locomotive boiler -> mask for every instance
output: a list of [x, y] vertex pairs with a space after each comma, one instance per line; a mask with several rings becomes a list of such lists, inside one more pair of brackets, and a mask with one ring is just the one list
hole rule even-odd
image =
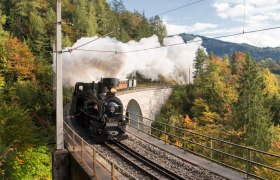
[[127, 138], [127, 135], [125, 134], [126, 128], [126, 120], [123, 115], [123, 105], [120, 99], [115, 96], [116, 89], [119, 85], [119, 80], [115, 78], [103, 78], [101, 81], [89, 83], [77, 82], [75, 86], [72, 98], [72, 102], [70, 111], [73, 116], [80, 122], [82, 128], [84, 128], [89, 131], [93, 138], [93, 142], [100, 143], [105, 142], [110, 139], [122, 140]]

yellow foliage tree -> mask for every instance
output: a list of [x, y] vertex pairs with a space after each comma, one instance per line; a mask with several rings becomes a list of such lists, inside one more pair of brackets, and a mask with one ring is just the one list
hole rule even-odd
[[270, 97], [275, 96], [275, 95], [279, 96], [279, 92], [280, 88], [278, 82], [278, 81], [274, 74], [272, 74], [270, 70], [267, 68], [265, 68], [262, 73], [262, 76], [264, 80], [264, 84], [265, 86], [263, 92], [265, 94], [269, 96]]
[[35, 58], [28, 47], [28, 46], [22, 43], [16, 38], [10, 38], [5, 42], [4, 47], [2, 51], [0, 51], [0, 66], [2, 69], [0, 73], [4, 75], [6, 82], [15, 81], [19, 79], [27, 80], [31, 80], [35, 79], [34, 71], [35, 67], [34, 60]]
[[194, 116], [197, 121], [200, 125], [204, 125], [214, 123], [218, 121], [219, 121], [220, 117], [216, 112], [213, 112], [211, 111], [207, 102], [201, 98], [199, 98], [195, 100], [193, 104], [195, 104], [194, 105], [191, 110], [191, 112]]
[[191, 120], [189, 116], [187, 114], [184, 120], [185, 125], [187, 129], [194, 130], [196, 129], [197, 123], [195, 121]]

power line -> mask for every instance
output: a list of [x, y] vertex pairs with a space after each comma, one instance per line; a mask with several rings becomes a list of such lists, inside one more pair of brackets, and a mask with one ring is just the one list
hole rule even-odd
[[246, 9], [246, 0], [244, 0], [244, 8], [243, 21], [243, 33], [245, 30], [244, 31], [245, 25], [245, 20], [246, 16], [245, 18], [246, 15], [246, 11], [245, 13]]
[[114, 30], [104, 35], [92, 40], [85, 43], [76, 47], [66, 50], [65, 50], [61, 52], [71, 52], [75, 50], [82, 50], [78, 48], [80, 48], [86, 45], [98, 40], [107, 36], [113, 33], [114, 32], [116, 31]]
[[[180, 24], [184, 17], [187, 11], [189, 6], [187, 6], [184, 11], [182, 15], [178, 21], [177, 24]], [[189, 0], [188, 3], [188, 5], [191, 1], [192, 0]]]
[[[109, 52], [114, 53], [114, 55], [124, 54], [138, 52], [150, 50], [159, 49], [169, 47], [181, 45], [185, 45], [191, 43], [200, 42], [203, 40], [201, 39], [199, 40], [193, 40], [181, 43], [177, 43], [168, 45], [154, 47], [148, 48], [139, 49], [135, 50], [127, 51], [114, 51], [106, 50], [108, 51], [97, 50], [93, 50], [77, 49], [77, 50], [93, 52]], [[271, 30], [280, 29], [280, 26], [275, 26], [277, 27], [266, 28], [254, 30], [249, 31], [245, 32], [231, 34], [225, 35], [220, 36], [212, 37], [212, 39], [220, 39], [228, 37], [238, 36], [244, 34], [249, 34], [253, 33], [266, 31]]]
[[167, 11], [157, 14], [157, 16], [160, 16], [171, 12], [175, 11], [179, 9], [181, 9], [188, 6], [199, 3], [200, 2], [204, 1], [205, 0], [201, 0], [197, 1], [190, 3], [187, 4], [173, 9]]
[[92, 49], [94, 50], [82, 49], [77, 49], [75, 50], [82, 51], [86, 51], [84, 52], [91, 51], [103, 53], [112, 52], [116, 52], [117, 54], [117, 51], [105, 50], [96, 50]]

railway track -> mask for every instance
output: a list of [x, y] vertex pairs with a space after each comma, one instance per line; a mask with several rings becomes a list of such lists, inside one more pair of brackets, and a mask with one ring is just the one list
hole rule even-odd
[[[222, 176], [215, 174], [210, 171], [206, 171], [202, 168], [196, 165], [189, 164], [189, 161], [182, 160], [178, 157], [173, 157], [173, 155], [158, 147], [154, 144], [149, 143], [135, 134], [127, 131], [129, 134], [129, 139], [121, 143], [116, 142], [112, 142], [108, 143], [102, 145], [93, 143], [91, 133], [81, 128], [77, 121], [74, 121], [69, 118], [65, 119], [71, 128], [72, 127], [78, 135], [79, 135], [87, 142], [95, 147], [102, 155], [101, 157], [105, 157], [105, 158], [115, 162], [116, 168], [122, 175], [128, 179], [210, 179], [223, 180]], [[118, 146], [122, 146], [126, 149], [124, 149]], [[165, 168], [157, 164], [165, 166]], [[154, 160], [151, 163], [150, 159]], [[172, 169], [172, 173], [171, 171], [167, 169]], [[144, 158], [145, 162], [142, 162]], [[130, 155], [132, 153], [135, 155]], [[149, 159], [145, 158], [148, 157]]]
[[150, 160], [143, 155], [142, 155], [126, 146], [121, 143], [114, 141], [112, 141], [109, 143], [104, 144], [109, 150], [114, 152], [114, 153], [139, 171], [144, 174], [151, 179], [175, 179], [177, 180], [186, 179], [165, 168]]

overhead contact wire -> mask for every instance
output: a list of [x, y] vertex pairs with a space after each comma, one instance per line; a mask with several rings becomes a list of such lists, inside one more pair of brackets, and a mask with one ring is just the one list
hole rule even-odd
[[[177, 24], [180, 24], [184, 17], [187, 11], [189, 6], [187, 6], [184, 11], [182, 15], [178, 21]], [[191, 0], [189, 0], [188, 3], [188, 4], [191, 3]]]
[[[199, 39], [201, 40], [193, 40], [181, 43], [172, 44], [168, 45], [161, 46], [148, 48], [140, 49], [129, 51], [113, 51], [107, 50], [109, 51], [95, 50], [81, 50], [84, 51], [101, 52], [108, 52], [115, 53], [114, 55], [129, 53], [139, 52], [144, 51], [156, 49], [159, 49], [169, 47], [180, 45], [184, 45], [197, 42], [201, 42], [203, 40]], [[225, 35], [213, 37], [210, 39], [219, 39], [229, 37], [236, 36], [244, 34], [249, 34], [259, 32], [271, 30], [280, 29], [280, 26], [276, 26], [276, 27], [267, 28], [254, 30], [250, 31], [237, 33]], [[76, 49], [79, 50], [81, 49]]]
[[158, 14], [156, 15], [159, 16], [175, 11], [179, 9], [181, 9], [188, 6], [199, 3], [200, 2], [204, 1], [205, 0], [201, 0], [197, 1], [190, 3], [187, 4], [176, 8], [174, 9], [169, 10]]
[[244, 0], [244, 8], [243, 21], [243, 34], [245, 31], [245, 25], [246, 11], [246, 0]]
[[[107, 36], [113, 33], [114, 32], [116, 31], [114, 30], [104, 35], [92, 40], [85, 43], [76, 47], [66, 50], [62, 51], [63, 52], [71, 52], [75, 50], [85, 51], [87, 50], [82, 49], [78, 49], [80, 48], [91, 43]], [[95, 50], [101, 52], [107, 52], [105, 51], [99, 50]]]

